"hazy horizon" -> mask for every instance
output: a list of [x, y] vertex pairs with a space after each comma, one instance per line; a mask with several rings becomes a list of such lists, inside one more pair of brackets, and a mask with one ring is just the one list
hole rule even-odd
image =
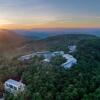
[[98, 0], [81, 0], [83, 1], [79, 0], [4, 0], [0, 1], [0, 28], [9, 29], [45, 29], [64, 28], [100, 28], [100, 12], [99, 14], [100, 5], [99, 7], [100, 1]]

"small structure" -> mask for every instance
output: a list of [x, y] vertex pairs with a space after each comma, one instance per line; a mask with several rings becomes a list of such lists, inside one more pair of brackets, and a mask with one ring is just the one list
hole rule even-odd
[[34, 56], [31, 54], [23, 56], [22, 56], [19, 58], [17, 59], [20, 61], [25, 61], [29, 60]]
[[71, 67], [77, 63], [77, 59], [75, 59], [72, 55], [66, 54], [63, 55], [63, 56], [67, 61], [60, 66], [63, 66], [66, 70], [66, 68], [70, 68]]
[[43, 62], [45, 62], [49, 63], [51, 61], [48, 59], [43, 59]]
[[64, 63], [62, 65], [65, 69], [68, 68], [69, 68], [76, 64], [77, 62], [78, 61], [74, 58], [71, 58], [69, 59]]
[[52, 54], [53, 53], [49, 51], [46, 51], [42, 52], [36, 52], [37, 57], [38, 56], [42, 56], [46, 59], [51, 59]]
[[56, 51], [52, 53], [52, 56], [57, 56], [62, 55], [60, 56], [64, 55], [64, 51]]
[[50, 62], [52, 57], [58, 56], [62, 55], [60, 56], [64, 55], [64, 51], [59, 51], [51, 52], [49, 51], [43, 54], [44, 57], [43, 62]]
[[73, 58], [73, 56], [69, 54], [64, 54], [63, 57], [68, 60], [69, 58]]
[[51, 54], [53, 54], [49, 51], [45, 51], [41, 52], [35, 52], [31, 54], [22, 56], [17, 59], [20, 61], [27, 61], [31, 59], [35, 56], [41, 57], [42, 56], [45, 58], [51, 58]]
[[5, 91], [6, 91], [15, 95], [16, 94], [19, 92], [23, 92], [25, 89], [25, 84], [22, 83], [11, 79], [10, 79], [6, 81], [5, 80], [4, 87]]
[[70, 45], [69, 47], [68, 45], [69, 51], [69, 53], [72, 53], [76, 51], [76, 47], [78, 46], [74, 45]]
[[47, 55], [51, 53], [50, 51], [45, 51], [41, 52], [36, 52], [36, 55], [39, 56], [43, 56]]
[[51, 52], [49, 51], [44, 51], [42, 52], [37, 52], [27, 55], [22, 56], [18, 58], [18, 60], [24, 62], [22, 61], [27, 61], [31, 59], [35, 56], [41, 57], [42, 56], [45, 58], [44, 61], [50, 60], [53, 56], [62, 55], [65, 53], [62, 51]]

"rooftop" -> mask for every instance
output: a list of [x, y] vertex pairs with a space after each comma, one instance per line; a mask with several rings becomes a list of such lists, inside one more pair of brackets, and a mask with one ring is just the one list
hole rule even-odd
[[74, 58], [73, 57], [73, 56], [69, 54], [65, 54], [62, 56], [66, 59]]
[[10, 79], [5, 82], [6, 83], [11, 84], [15, 86], [19, 86], [24, 84], [15, 80]]

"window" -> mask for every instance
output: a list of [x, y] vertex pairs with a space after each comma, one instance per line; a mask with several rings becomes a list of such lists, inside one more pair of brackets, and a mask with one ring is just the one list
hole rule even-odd
[[11, 85], [8, 86], [13, 89], [13, 86]]
[[21, 90], [21, 86], [17, 89]]
[[16, 90], [18, 89], [14, 86], [13, 89]]
[[6, 83], [6, 86], [9, 87], [9, 84]]

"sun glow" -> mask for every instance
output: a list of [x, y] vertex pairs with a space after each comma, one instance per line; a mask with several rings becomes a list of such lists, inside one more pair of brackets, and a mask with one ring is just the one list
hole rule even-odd
[[0, 26], [1, 26], [9, 24], [13, 24], [11, 22], [5, 19], [0, 19]]

